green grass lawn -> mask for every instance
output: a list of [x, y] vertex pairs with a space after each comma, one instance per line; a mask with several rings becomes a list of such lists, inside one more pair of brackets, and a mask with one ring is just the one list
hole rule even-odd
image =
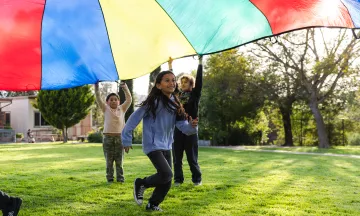
[[[203, 186], [194, 187], [191, 182], [191, 176], [188, 166], [184, 160], [185, 183], [179, 187], [172, 187], [166, 199], [161, 205], [164, 212], [150, 214], [144, 210], [145, 205], [140, 207], [135, 204], [132, 194], [134, 178], [153, 174], [155, 170], [149, 160], [143, 153], [140, 146], [135, 146], [131, 152], [125, 156], [124, 165], [126, 179], [124, 184], [117, 183], [107, 184], [105, 177], [105, 164], [101, 144], [22, 144], [0, 145], [0, 189], [11, 195], [20, 196], [24, 201], [19, 215], [29, 215], [34, 216], [47, 215], [107, 215], [184, 215], [188, 216], [199, 215], [321, 215], [360, 215], [360, 160], [355, 158], [339, 157], [327, 157], [315, 155], [298, 155], [266, 152], [246, 151], [239, 151], [227, 149], [199, 148], [199, 161], [203, 175]], [[152, 189], [148, 189], [145, 193], [145, 198], [149, 199]]]

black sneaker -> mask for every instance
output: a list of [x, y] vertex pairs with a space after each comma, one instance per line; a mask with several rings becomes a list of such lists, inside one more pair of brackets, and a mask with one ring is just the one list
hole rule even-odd
[[107, 182], [109, 184], [113, 183], [115, 181], [112, 179], [108, 179]]
[[158, 205], [154, 205], [150, 203], [149, 202], [146, 206], [146, 210], [151, 211], [158, 211], [162, 212], [163, 211]]
[[135, 202], [139, 205], [142, 205], [143, 201], [143, 197], [145, 189], [146, 189], [144, 185], [142, 183], [141, 185], [141, 180], [142, 179], [138, 178], [136, 180], [135, 178], [134, 185], [134, 189], [133, 193]]
[[9, 205], [7, 209], [3, 211], [3, 215], [6, 216], [17, 216], [20, 209], [21, 203], [22, 205], [22, 200], [19, 198], [10, 198], [12, 199], [12, 203]]

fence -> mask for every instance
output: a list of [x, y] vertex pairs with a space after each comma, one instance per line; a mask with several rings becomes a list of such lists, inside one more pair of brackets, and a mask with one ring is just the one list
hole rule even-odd
[[15, 142], [15, 131], [11, 129], [0, 129], [0, 142]]
[[[360, 122], [354, 120], [346, 119], [340, 119], [324, 118], [325, 126], [327, 134], [329, 139], [330, 145], [343, 145], [343, 146], [348, 144], [347, 134], [353, 132], [357, 132], [354, 125], [359, 125]], [[317, 145], [318, 141], [317, 129], [315, 120], [311, 119], [298, 119], [292, 118], [292, 124], [293, 140], [295, 144], [302, 146], [313, 145]]]

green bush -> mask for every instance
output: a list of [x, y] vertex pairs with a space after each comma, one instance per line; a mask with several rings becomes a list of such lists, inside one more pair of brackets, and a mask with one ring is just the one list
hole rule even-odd
[[62, 131], [56, 128], [53, 128], [52, 131], [53, 134], [62, 135]]
[[23, 138], [24, 137], [23, 133], [16, 133], [16, 138]]
[[142, 134], [143, 126], [143, 122], [141, 121], [138, 126], [134, 129], [133, 134], [133, 143], [136, 144], [141, 144], [142, 142]]
[[93, 132], [95, 133], [91, 133], [89, 134], [87, 140], [88, 138], [88, 142], [93, 143], [102, 143], [103, 141], [103, 137], [102, 133], [98, 132]]
[[348, 145], [354, 146], [356, 145], [360, 145], [360, 133], [350, 133], [348, 134], [347, 135]]
[[102, 126], [98, 128], [99, 133], [100, 132], [103, 132], [104, 127]]
[[7, 123], [4, 127], [4, 129], [12, 129], [12, 127], [8, 124]]

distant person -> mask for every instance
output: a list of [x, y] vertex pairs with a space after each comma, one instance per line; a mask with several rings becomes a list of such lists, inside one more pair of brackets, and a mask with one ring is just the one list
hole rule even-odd
[[108, 183], [114, 182], [114, 161], [116, 166], [116, 178], [117, 182], [123, 183], [125, 181], [123, 169], [123, 165], [124, 151], [123, 146], [121, 140], [121, 133], [125, 125], [125, 114], [132, 102], [132, 98], [129, 90], [125, 82], [121, 82], [120, 85], [125, 94], [125, 102], [120, 106], [120, 97], [115, 93], [110, 93], [106, 98], [106, 103], [104, 103], [100, 96], [99, 87], [98, 83], [95, 84], [95, 88], [96, 98], [98, 104], [101, 108], [104, 113], [103, 145], [103, 149], [106, 162], [106, 178]]
[[30, 130], [32, 129], [28, 129], [27, 134], [28, 142], [31, 143], [35, 143], [35, 138], [32, 131]]

